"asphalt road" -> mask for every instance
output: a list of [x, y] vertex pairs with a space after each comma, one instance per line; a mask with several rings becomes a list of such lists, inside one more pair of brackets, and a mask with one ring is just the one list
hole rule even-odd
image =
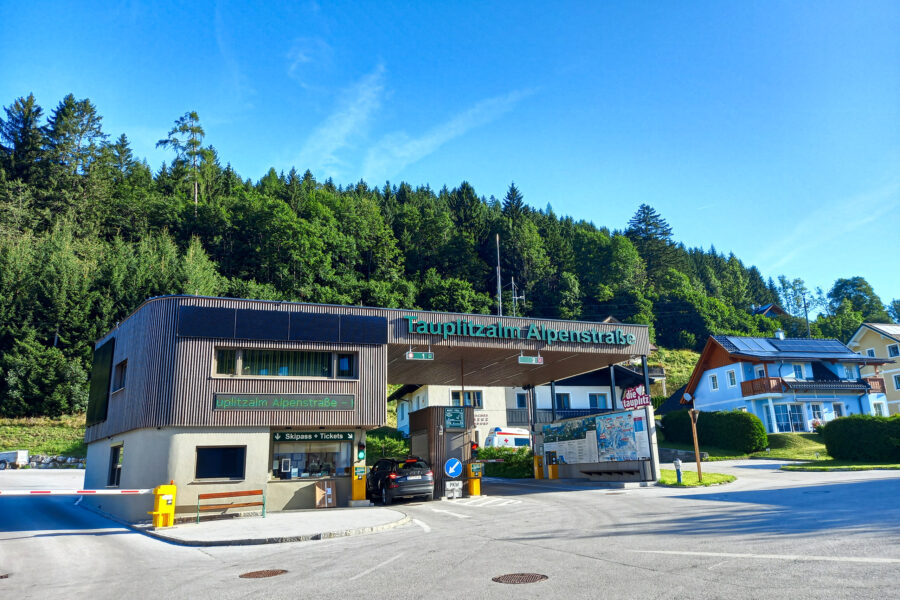
[[[776, 462], [744, 461], [703, 465], [705, 470], [738, 474], [737, 483], [700, 490], [653, 488], [611, 490], [574, 482], [484, 482], [485, 498], [449, 502], [399, 502], [396, 507], [413, 516], [413, 523], [378, 534], [313, 542], [248, 547], [186, 548], [155, 541], [74, 506], [71, 498], [0, 498], [0, 576], [0, 598], [279, 598], [346, 598], [358, 595], [373, 598], [887, 598], [900, 597], [896, 576], [900, 563], [900, 477], [897, 472], [794, 473], [778, 471]], [[547, 581], [509, 586], [490, 581], [493, 576], [523, 572], [545, 574]], [[36, 472], [57, 482], [54, 487], [76, 487], [78, 472]], [[287, 569], [287, 574], [267, 579], [239, 579], [238, 574], [259, 569]], [[16, 487], [9, 476], [0, 472], [0, 488]]]

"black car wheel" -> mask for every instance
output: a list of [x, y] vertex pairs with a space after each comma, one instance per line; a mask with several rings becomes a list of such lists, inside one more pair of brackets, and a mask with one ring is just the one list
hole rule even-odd
[[433, 492], [423, 496], [425, 502], [426, 501], [432, 501], [434, 497], [434, 496]]
[[0, 460], [0, 470], [4, 470], [7, 468], [7, 464], [8, 464], [6, 460]]
[[393, 494], [388, 490], [382, 489], [382, 502], [384, 506], [390, 505], [393, 499]]

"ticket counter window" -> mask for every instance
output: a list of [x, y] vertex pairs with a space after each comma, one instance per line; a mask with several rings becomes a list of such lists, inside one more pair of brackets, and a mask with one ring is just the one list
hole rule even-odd
[[289, 473], [290, 478], [317, 478], [349, 476], [352, 462], [352, 444], [348, 442], [316, 442], [282, 442], [274, 444], [273, 469], [273, 476], [280, 478], [287, 478]]

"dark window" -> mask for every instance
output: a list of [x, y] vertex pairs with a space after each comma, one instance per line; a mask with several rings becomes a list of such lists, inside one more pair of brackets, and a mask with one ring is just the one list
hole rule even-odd
[[888, 352], [888, 356], [892, 358], [900, 356], [900, 347], [898, 344], [894, 344], [887, 347]]
[[477, 408], [482, 408], [482, 391], [465, 391], [464, 395], [463, 402], [460, 401], [461, 397], [461, 391], [453, 391], [451, 394], [451, 406], [471, 406]]
[[519, 409], [523, 409], [527, 408], [527, 393], [516, 393], [517, 407]]
[[107, 486], [114, 487], [118, 487], [120, 483], [122, 465], [124, 453], [124, 448], [122, 444], [110, 447], [110, 462], [109, 466]]
[[356, 376], [356, 356], [353, 354], [337, 354], [337, 376], [351, 378]]
[[236, 350], [232, 349], [218, 349], [216, 353], [216, 374], [227, 375], [236, 375]]
[[113, 391], [118, 390], [124, 388], [126, 384], [127, 360], [125, 360], [116, 365], [113, 380]]
[[589, 393], [589, 406], [594, 409], [607, 408], [607, 394], [603, 393]]
[[89, 399], [86, 420], [86, 424], [90, 426], [106, 420], [107, 416], [110, 386], [113, 369], [113, 356], [116, 338], [112, 338], [95, 350], [93, 358], [93, 362], [90, 379]]
[[242, 353], [242, 374], [253, 376], [284, 376], [307, 377], [331, 377], [332, 369], [332, 354], [327, 352], [288, 351], [272, 350], [258, 350], [244, 349]]
[[555, 406], [556, 410], [570, 410], [570, 393], [556, 393], [556, 399]]
[[246, 446], [229, 446], [225, 447], [197, 447], [197, 451], [195, 479], [220, 478], [243, 479], [245, 472], [245, 464]]

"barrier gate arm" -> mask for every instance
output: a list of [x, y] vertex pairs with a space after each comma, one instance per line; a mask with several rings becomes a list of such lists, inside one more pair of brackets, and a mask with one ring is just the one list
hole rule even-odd
[[0, 490], [0, 496], [22, 496], [45, 495], [76, 496], [87, 495], [138, 495], [151, 494], [155, 490], [151, 489], [97, 490], [80, 490], [72, 489], [68, 490], [60, 489], [55, 489], [51, 490]]

